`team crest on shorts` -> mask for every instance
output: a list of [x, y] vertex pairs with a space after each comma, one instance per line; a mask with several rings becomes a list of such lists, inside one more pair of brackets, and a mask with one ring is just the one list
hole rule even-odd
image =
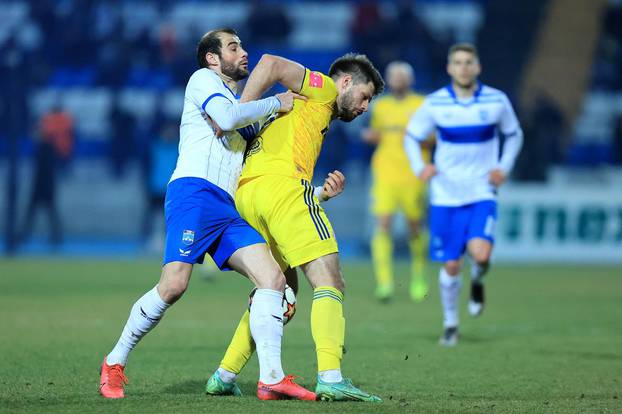
[[182, 241], [185, 245], [189, 245], [193, 244], [195, 235], [195, 232], [191, 230], [184, 230], [182, 236]]

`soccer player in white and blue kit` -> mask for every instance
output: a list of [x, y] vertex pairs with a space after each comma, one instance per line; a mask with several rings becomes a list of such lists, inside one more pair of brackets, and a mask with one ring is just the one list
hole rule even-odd
[[[158, 324], [167, 308], [179, 299], [187, 289], [194, 263], [202, 263], [206, 252], [210, 255], [221, 270], [235, 270], [249, 278], [257, 288], [251, 307], [250, 320], [251, 333], [256, 344], [260, 368], [260, 382], [293, 399], [315, 399], [315, 394], [294, 383], [291, 376], [285, 376], [281, 365], [282, 303], [285, 278], [261, 235], [241, 218], [235, 208], [234, 197], [246, 147], [246, 139], [253, 139], [252, 124], [275, 113], [291, 111], [295, 94], [289, 92], [247, 103], [237, 103], [237, 82], [248, 76], [247, 55], [234, 29], [218, 29], [206, 33], [198, 44], [197, 57], [200, 68], [194, 72], [187, 84], [180, 130], [179, 158], [167, 189], [165, 204], [166, 228], [166, 240], [162, 271], [159, 283], [136, 302], [131, 310], [129, 318], [115, 347], [104, 359], [101, 369], [100, 392], [105, 398], [123, 398], [126, 379], [124, 369], [130, 352], [142, 337]], [[229, 132], [218, 138], [210, 120]]]
[[[444, 332], [440, 340], [441, 345], [454, 346], [458, 341], [459, 305], [461, 258], [466, 251], [471, 259], [471, 298], [469, 302], [469, 313], [476, 317], [483, 311], [484, 297], [483, 276], [487, 271], [494, 241], [494, 229], [497, 218], [496, 191], [510, 172], [522, 145], [523, 134], [513, 109], [506, 95], [502, 92], [479, 82], [478, 77], [481, 71], [477, 50], [472, 44], [462, 43], [451, 47], [448, 54], [447, 71], [451, 78], [449, 85], [427, 96], [423, 104], [410, 120], [406, 133], [405, 146], [413, 171], [424, 181], [430, 180], [430, 252], [432, 260], [443, 262], [439, 277], [439, 281], [444, 320]], [[421, 156], [420, 142], [425, 140], [436, 129], [437, 144], [433, 164], [425, 164]], [[505, 137], [501, 158], [499, 132]]]

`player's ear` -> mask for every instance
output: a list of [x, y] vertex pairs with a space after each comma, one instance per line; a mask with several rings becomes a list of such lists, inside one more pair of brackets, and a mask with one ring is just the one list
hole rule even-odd
[[353, 82], [352, 75], [347, 73], [341, 77], [341, 87], [344, 89], [346, 89], [351, 86], [352, 82]]
[[218, 66], [219, 62], [219, 58], [217, 54], [209, 52], [207, 52], [205, 57], [207, 62], [208, 66]]

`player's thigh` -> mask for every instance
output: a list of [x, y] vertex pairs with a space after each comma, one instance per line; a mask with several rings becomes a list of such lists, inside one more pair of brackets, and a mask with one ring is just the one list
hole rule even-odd
[[497, 203], [493, 200], [486, 200], [475, 203], [470, 206], [470, 217], [468, 230], [468, 238], [480, 238], [488, 240], [492, 243], [494, 243], [494, 235], [497, 219]]
[[345, 281], [341, 273], [338, 253], [332, 253], [313, 260], [300, 266], [311, 285], [314, 289], [320, 286], [329, 286], [334, 287], [343, 292], [345, 291]]
[[338, 247], [331, 224], [316, 197], [313, 196], [313, 185], [303, 180], [291, 179], [287, 177], [277, 177], [271, 182], [266, 180], [267, 188], [271, 195], [263, 207], [262, 216], [276, 245], [279, 252], [289, 266], [295, 267], [326, 255], [338, 252]]
[[430, 258], [435, 261], [446, 262], [452, 260], [459, 260], [463, 253], [466, 246], [466, 234], [468, 223], [468, 217], [462, 207], [438, 206], [430, 206], [429, 226], [430, 234]]
[[250, 181], [239, 187], [236, 193], [235, 201], [237, 210], [242, 218], [263, 237], [269, 248], [273, 257], [279, 265], [283, 272], [290, 266], [285, 260], [280, 252], [276, 241], [272, 234], [265, 216], [271, 216], [274, 206], [274, 195], [270, 191], [270, 180], [264, 180], [264, 176]]
[[392, 185], [376, 180], [372, 183], [372, 187], [370, 192], [371, 198], [371, 211], [376, 216], [392, 216], [398, 209], [398, 193]]
[[471, 245], [470, 240], [475, 241], [472, 245], [473, 251], [469, 247], [469, 252], [478, 255], [488, 252], [488, 256], [494, 242], [494, 235], [497, 219], [497, 205], [495, 200], [486, 200], [469, 205], [470, 211], [469, 225], [467, 231], [467, 238], [469, 241], [469, 245]]
[[409, 221], [418, 222], [422, 219], [425, 208], [425, 196], [424, 189], [426, 188], [421, 185], [411, 185], [403, 187], [402, 191], [397, 194], [400, 209], [402, 210], [405, 216]]
[[[163, 265], [173, 262], [182, 262], [190, 264], [201, 263], [207, 251], [217, 245], [218, 241], [228, 222], [239, 217], [232, 200], [224, 191], [214, 189], [212, 185], [203, 180], [194, 178], [183, 178], [171, 182], [168, 187], [165, 206], [166, 232]], [[221, 267], [221, 263], [216, 263]]]

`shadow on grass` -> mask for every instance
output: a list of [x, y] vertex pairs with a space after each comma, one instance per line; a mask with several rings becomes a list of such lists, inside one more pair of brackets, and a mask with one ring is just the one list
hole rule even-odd
[[[205, 394], [205, 386], [208, 378], [203, 378], [201, 379], [192, 379], [183, 381], [169, 386], [164, 389], [164, 393], [175, 395], [190, 395]], [[241, 389], [244, 396], [254, 396], [257, 389], [257, 382], [242, 381], [238, 381], [238, 384]]]

